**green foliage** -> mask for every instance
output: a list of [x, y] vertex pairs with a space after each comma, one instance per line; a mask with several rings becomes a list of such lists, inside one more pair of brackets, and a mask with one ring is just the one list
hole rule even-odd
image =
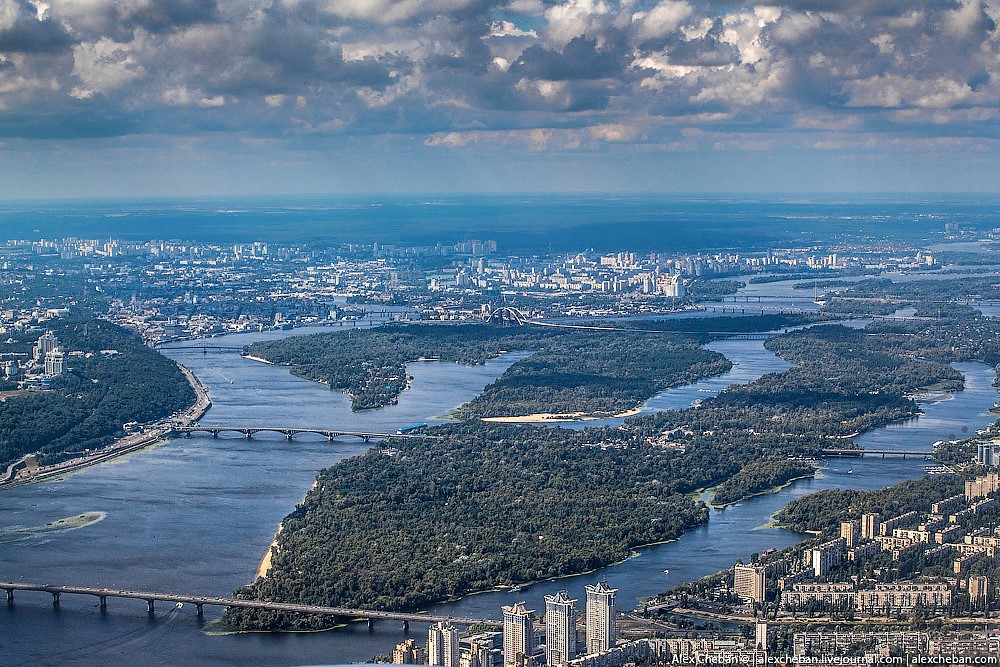
[[715, 489], [711, 504], [719, 506], [728, 504], [782, 485], [793, 479], [814, 475], [814, 466], [805, 461], [792, 459], [771, 458], [750, 463]]
[[905, 482], [888, 488], [871, 491], [842, 490], [838, 489], [817, 492], [791, 502], [775, 516], [780, 524], [798, 532], [821, 531], [828, 536], [839, 536], [840, 522], [855, 519], [863, 513], [876, 512], [885, 517], [895, 516], [910, 511], [925, 510], [932, 502], [964, 492], [964, 479], [956, 475], [939, 475]]
[[733, 295], [746, 284], [741, 281], [733, 280], [719, 280], [695, 279], [687, 288], [687, 299], [693, 302], [720, 301], [723, 297]]
[[[103, 447], [122, 434], [122, 424], [132, 421], [147, 422], [164, 417], [177, 410], [185, 408], [194, 401], [194, 392], [176, 365], [157, 352], [145, 346], [136, 335], [111, 323], [89, 318], [76, 317], [47, 322], [67, 351], [80, 351], [91, 356], [67, 357], [68, 371], [54, 382], [52, 391], [32, 392], [10, 398], [0, 403], [0, 468], [26, 453], [41, 451], [40, 462], [49, 463], [68, 458], [74, 452]], [[101, 355], [100, 350], [118, 350], [118, 355]]]
[[538, 350], [534, 356], [518, 362], [463, 410], [465, 417], [510, 416], [544, 411], [559, 412], [593, 412], [611, 414], [632, 408], [663, 389], [727, 371], [732, 365], [722, 356], [699, 347], [696, 340], [686, 336], [622, 331], [615, 332], [537, 327], [503, 328], [484, 324], [459, 326], [412, 326], [297, 337], [253, 344], [247, 352], [279, 364], [291, 365], [293, 373], [324, 382], [351, 395], [353, 409], [379, 408], [395, 400], [407, 385], [406, 362], [426, 358], [478, 365], [509, 350]]
[[[636, 545], [673, 538], [705, 518], [705, 509], [691, 499], [694, 491], [718, 485], [716, 500], [729, 503], [811, 472], [810, 465], [789, 456], [814, 456], [822, 446], [849, 446], [852, 434], [917, 414], [916, 404], [905, 395], [926, 386], [961, 387], [961, 375], [945, 364], [914, 359], [912, 337], [892, 329], [858, 330], [832, 324], [793, 332], [768, 341], [767, 346], [797, 366], [729, 389], [695, 407], [628, 419], [621, 429], [568, 430], [496, 425], [473, 420], [429, 430], [442, 439], [407, 440], [393, 457], [375, 452], [342, 462], [321, 473], [316, 487], [283, 525], [270, 574], [238, 593], [247, 597], [346, 606], [412, 609], [484, 588], [584, 571], [624, 558]], [[647, 372], [653, 362], [614, 342], [628, 339], [636, 345], [684, 345], [685, 336], [621, 332], [567, 332], [532, 338], [539, 353], [527, 361], [551, 360], [510, 376], [534, 378], [534, 389], [556, 386], [550, 375], [580, 366], [594, 368], [597, 379], [612, 371], [580, 346], [597, 340], [626, 365]], [[241, 628], [313, 627], [322, 621], [232, 609], [225, 620]], [[388, 346], [367, 331], [360, 350], [338, 346], [342, 366], [381, 360]], [[734, 318], [730, 322], [691, 323], [686, 339], [706, 340], [720, 327], [757, 326], [756, 318]], [[437, 329], [456, 349], [475, 337], [473, 326]], [[832, 525], [856, 509], [853, 495], [824, 509]], [[520, 331], [482, 329], [485, 341], [499, 349], [519, 349], [499, 337], [521, 335]], [[876, 503], [887, 514], [913, 500], [902, 495]], [[936, 342], [925, 343], [946, 357], [967, 359], [969, 350], [948, 352]], [[934, 498], [950, 495], [946, 479], [932, 480]], [[402, 347], [412, 344], [405, 330], [391, 332]], [[313, 357], [322, 357], [329, 339], [310, 347]], [[510, 400], [515, 395], [494, 390], [485, 395]], [[789, 522], [800, 517], [793, 508]]]
[[[530, 581], [589, 570], [626, 558], [637, 545], [672, 539], [706, 519], [705, 507], [677, 489], [673, 453], [641, 443], [622, 448], [588, 446], [591, 434], [530, 427], [467, 422], [432, 430], [440, 439], [410, 440], [395, 444], [400, 453], [391, 457], [374, 450], [325, 470], [300, 507], [284, 521], [270, 575], [237, 592], [243, 597], [386, 609], [414, 609], [496, 585]], [[228, 611], [225, 622], [246, 628], [311, 627], [322, 619], [286, 619], [236, 609]]]

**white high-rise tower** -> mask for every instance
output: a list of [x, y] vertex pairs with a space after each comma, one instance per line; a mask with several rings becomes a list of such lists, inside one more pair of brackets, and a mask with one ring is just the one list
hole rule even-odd
[[518, 602], [513, 605], [502, 607], [503, 619], [503, 655], [504, 667], [515, 667], [521, 664], [526, 658], [530, 656], [534, 648], [534, 632], [533, 623], [535, 616], [535, 611], [527, 609], [524, 602]]
[[589, 585], [585, 587], [587, 596], [586, 607], [586, 630], [587, 654], [603, 653], [616, 645], [616, 605], [615, 600], [617, 589], [610, 588], [604, 580], [595, 585]]
[[445, 621], [430, 625], [428, 632], [427, 654], [428, 666], [459, 667], [459, 630]]
[[572, 660], [576, 657], [576, 600], [570, 600], [565, 589], [554, 595], [548, 595], [544, 597], [546, 606], [545, 618], [546, 630], [546, 662], [549, 667], [557, 667]]

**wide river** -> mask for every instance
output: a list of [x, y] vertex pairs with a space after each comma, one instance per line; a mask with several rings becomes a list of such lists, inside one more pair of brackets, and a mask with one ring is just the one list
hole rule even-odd
[[[319, 469], [365, 450], [366, 444], [350, 441], [286, 440], [279, 437], [180, 439], [51, 481], [0, 492], [0, 579], [225, 596], [252, 579], [280, 521], [303, 497]], [[149, 616], [142, 601], [111, 600], [104, 615], [90, 598], [65, 596], [57, 610], [45, 593], [19, 593], [13, 606], [0, 608], [0, 655], [16, 664], [75, 665], [300, 665], [364, 661], [389, 650], [405, 636], [397, 623], [379, 622], [371, 632], [362, 623], [326, 633], [219, 634], [209, 631], [215, 612], [200, 625], [193, 608], [173, 609], [163, 603]], [[755, 551], [793, 544], [803, 536], [766, 526], [772, 514], [795, 497], [826, 488], [874, 489], [925, 474], [925, 461], [895, 459], [833, 462], [814, 479], [799, 481], [781, 491], [711, 512], [710, 522], [672, 543], [645, 548], [638, 556], [594, 573], [535, 584], [518, 593], [485, 593], [435, 607], [434, 612], [498, 619], [500, 606], [523, 598], [534, 608], [544, 608], [542, 596], [563, 588], [582, 600], [584, 585], [604, 577], [619, 590], [619, 606], [626, 609], [674, 584], [714, 572]], [[352, 413], [347, 398], [320, 385], [291, 376], [286, 370], [244, 359], [234, 353], [177, 351], [168, 354], [191, 369], [207, 386], [214, 404], [202, 423], [296, 425], [390, 432], [443, 414], [471, 398], [518, 358], [513, 354], [474, 368], [436, 361], [411, 364], [414, 381], [396, 405], [374, 412]], [[996, 399], [991, 368], [961, 363], [966, 390], [925, 404], [919, 418], [868, 433], [857, 440], [867, 448], [929, 448], [935, 440], [961, 437], [994, 421], [988, 411]], [[729, 385], [788, 368], [757, 341], [727, 341], [711, 344], [735, 363], [732, 372], [664, 393], [648, 402], [648, 409], [684, 407]], [[88, 512], [103, 513], [103, 520], [71, 530], [37, 531], [47, 523]], [[287, 334], [283, 332], [227, 337], [225, 345]], [[424, 642], [425, 626], [411, 623], [410, 635]]]

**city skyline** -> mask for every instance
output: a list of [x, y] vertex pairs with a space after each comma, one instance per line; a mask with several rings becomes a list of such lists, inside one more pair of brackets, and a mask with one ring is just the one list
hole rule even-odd
[[994, 1], [846, 3], [841, 0], [722, 4], [698, 0], [504, 0], [416, 0], [412, 2], [287, 0], [276, 3], [156, 0], [131, 2], [6, 2], [0, 29], [0, 198], [31, 197], [312, 193], [583, 191], [714, 192], [995, 192], [997, 84], [999, 5]]

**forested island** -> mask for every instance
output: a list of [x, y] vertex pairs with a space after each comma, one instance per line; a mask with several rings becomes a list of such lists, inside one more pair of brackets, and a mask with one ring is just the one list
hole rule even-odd
[[[680, 461], [669, 451], [651, 445], [602, 442], [600, 434], [514, 425], [497, 425], [471, 421], [433, 429], [434, 439], [395, 442], [392, 456], [373, 450], [324, 470], [300, 507], [283, 522], [269, 575], [236, 592], [239, 597], [386, 609], [414, 609], [484, 589], [585, 571], [626, 558], [637, 545], [673, 539], [706, 519], [706, 508], [687, 493], [694, 488], [685, 475], [696, 475], [701, 463], [693, 456]], [[239, 628], [321, 628], [328, 618], [285, 615], [259, 610], [230, 609], [224, 621]]]
[[532, 356], [515, 364], [461, 411], [464, 417], [512, 416], [540, 412], [584, 412], [606, 416], [631, 409], [661, 390], [727, 371], [732, 365], [721, 355], [701, 348], [695, 340], [683, 336], [654, 335], [632, 332], [609, 332], [562, 328], [523, 327], [509, 328], [482, 324], [458, 326], [406, 326], [377, 331], [352, 331], [257, 343], [249, 346], [248, 354], [292, 367], [293, 372], [348, 393], [354, 409], [378, 408], [394, 401], [407, 385], [406, 362], [426, 358], [478, 365], [507, 351], [537, 351]]
[[[639, 545], [674, 538], [706, 518], [705, 508], [696, 499], [701, 489], [714, 488], [714, 501], [723, 505], [812, 473], [808, 459], [825, 446], [850, 447], [855, 434], [919, 413], [912, 397], [924, 388], [960, 389], [963, 378], [947, 362], [993, 359], [993, 344], [983, 340], [986, 330], [964, 328], [953, 322], [883, 323], [863, 330], [830, 323], [790, 332], [767, 341], [766, 346], [796, 366], [742, 386], [734, 386], [692, 408], [629, 418], [622, 427], [574, 431], [468, 421], [428, 430], [435, 438], [412, 441], [341, 462], [323, 472], [301, 506], [282, 525], [269, 574], [236, 593], [248, 598], [389, 609], [416, 609], [478, 590], [589, 570], [623, 558]], [[318, 628], [322, 620], [295, 619], [267, 612], [231, 609], [224, 622], [243, 629]], [[348, 346], [372, 366], [386, 348], [379, 337], [393, 332], [363, 332]], [[753, 327], [755, 318], [732, 318], [728, 324], [704, 324], [702, 332], [684, 334], [702, 342], [717, 335], [706, 327]], [[600, 332], [609, 336], [638, 336], [677, 343], [660, 332]], [[315, 358], [326, 354], [315, 337], [311, 342]], [[563, 344], [577, 333], [551, 336]], [[339, 357], [345, 367], [357, 357]], [[497, 350], [514, 348], [493, 340]]]
[[[82, 313], [47, 321], [44, 326], [53, 332], [67, 351], [80, 353], [67, 357], [65, 372], [52, 379], [49, 390], [13, 393], [0, 402], [0, 470], [27, 453], [39, 452], [38, 461], [42, 464], [55, 463], [107, 445], [122, 434], [124, 423], [154, 421], [191, 406], [195, 399], [194, 391], [176, 364], [148, 346], [135, 334], [114, 324]], [[28, 352], [41, 331], [3, 344], [3, 352]]]
[[630, 410], [662, 390], [726, 372], [732, 365], [723, 356], [700, 347], [702, 343], [729, 334], [781, 329], [818, 320], [814, 315], [774, 315], [760, 317], [701, 318], [685, 320], [605, 323], [600, 326], [617, 330], [547, 327], [500, 327], [484, 324], [453, 326], [416, 325], [305, 336], [254, 343], [246, 349], [247, 355], [290, 367], [294, 374], [328, 385], [351, 396], [353, 410], [380, 408], [394, 401], [407, 386], [406, 363], [422, 358], [478, 365], [507, 351], [532, 351], [536, 353], [516, 363], [456, 415], [464, 418], [503, 417], [542, 413], [582, 413], [601, 417]]

